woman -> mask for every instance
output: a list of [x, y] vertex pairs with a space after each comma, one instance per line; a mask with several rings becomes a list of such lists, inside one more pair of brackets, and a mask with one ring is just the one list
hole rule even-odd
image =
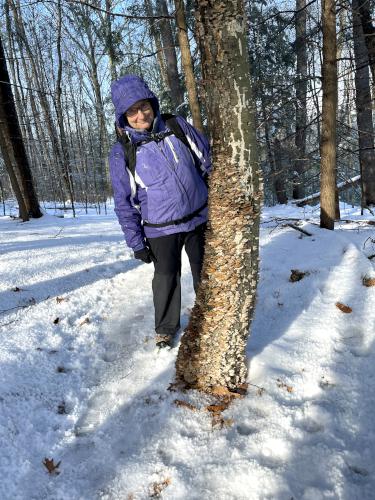
[[156, 344], [160, 347], [170, 346], [180, 326], [181, 291], [180, 285], [181, 265], [181, 253], [184, 246], [189, 259], [195, 291], [198, 287], [203, 260], [205, 224], [207, 220], [207, 175], [211, 166], [209, 144], [205, 137], [181, 117], [173, 117], [160, 114], [158, 100], [142, 79], [135, 75], [127, 75], [112, 83], [112, 99], [115, 109], [118, 141], [112, 148], [109, 159], [116, 214], [125, 236], [126, 243], [133, 250], [135, 258], [154, 265], [154, 276], [152, 284], [155, 313]]

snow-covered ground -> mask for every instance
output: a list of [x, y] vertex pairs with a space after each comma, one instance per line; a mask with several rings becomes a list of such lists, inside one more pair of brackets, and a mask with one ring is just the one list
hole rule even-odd
[[[138, 263], [125, 246], [115, 215], [80, 215], [77, 219], [48, 216], [26, 223], [0, 216], [0, 499], [135, 500], [160, 496], [166, 499], [257, 499], [304, 500], [335, 499], [356, 500], [375, 499], [375, 343], [375, 287], [364, 287], [363, 277], [375, 277], [375, 245], [375, 226], [360, 221], [372, 219], [351, 209], [342, 212], [351, 222], [337, 224], [335, 232], [322, 230], [317, 226], [318, 209], [277, 207], [263, 209], [261, 237], [261, 269], [256, 312], [248, 345], [250, 385], [246, 398], [237, 400], [223, 413], [227, 426], [213, 426], [202, 395], [167, 391], [174, 377], [174, 362], [178, 348], [156, 352], [153, 342], [153, 315], [151, 291], [152, 266]], [[183, 268], [183, 326], [186, 322], [194, 297], [186, 259]], [[283, 219], [293, 217], [305, 219], [301, 227], [313, 234], [307, 237], [291, 227]], [[58, 474], [49, 474], [42, 463], [46, 457], [59, 463]], [[289, 282], [292, 268], [307, 273], [299, 282]], [[187, 401], [202, 409], [198, 412], [174, 404], [175, 399]], [[335, 304], [339, 302], [353, 309], [345, 314]]]

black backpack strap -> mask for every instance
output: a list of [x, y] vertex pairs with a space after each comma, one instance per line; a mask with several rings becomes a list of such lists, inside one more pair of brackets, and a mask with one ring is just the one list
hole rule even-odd
[[167, 126], [173, 133], [178, 139], [180, 139], [191, 151], [191, 147], [186, 137], [186, 136], [178, 122], [176, 116], [172, 114], [167, 113], [161, 115]]
[[135, 173], [136, 157], [136, 147], [132, 142], [126, 133], [121, 135], [118, 135], [118, 140], [122, 146], [124, 151], [125, 159], [128, 168], [133, 176], [133, 178]]
[[203, 179], [206, 185], [208, 185], [207, 178], [202, 176], [201, 163], [199, 158], [192, 148], [185, 134], [177, 120], [176, 116], [172, 114], [163, 114], [161, 115], [167, 126], [179, 140], [181, 140], [183, 143], [190, 151], [194, 160], [195, 166], [199, 174]]
[[[201, 162], [197, 155], [193, 150], [185, 134], [177, 120], [177, 117], [172, 114], [167, 113], [160, 115], [170, 130], [190, 151], [194, 160], [195, 167], [207, 186], [207, 177], [202, 177]], [[135, 175], [136, 155], [137, 145], [134, 145], [126, 133], [120, 135], [116, 126], [116, 132], [117, 138], [123, 148], [127, 166], [133, 176]], [[150, 141], [155, 140], [160, 140], [170, 133], [163, 133], [155, 134], [155, 137], [150, 136]]]

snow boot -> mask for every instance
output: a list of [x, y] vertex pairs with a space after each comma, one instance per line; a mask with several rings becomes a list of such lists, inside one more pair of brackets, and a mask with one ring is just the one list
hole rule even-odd
[[172, 335], [166, 334], [156, 334], [155, 339], [156, 347], [160, 348], [171, 347], [172, 347], [172, 339], [173, 341]]

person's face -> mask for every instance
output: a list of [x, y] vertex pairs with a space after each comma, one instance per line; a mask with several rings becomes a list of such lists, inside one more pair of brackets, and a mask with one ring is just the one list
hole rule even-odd
[[154, 118], [154, 113], [151, 105], [148, 100], [139, 100], [130, 107], [125, 113], [129, 126], [135, 129], [143, 130], [144, 129], [148, 129], [152, 125]]

